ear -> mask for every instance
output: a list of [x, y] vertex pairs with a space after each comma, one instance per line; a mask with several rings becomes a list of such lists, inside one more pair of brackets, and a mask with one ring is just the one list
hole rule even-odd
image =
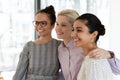
[[51, 27], [52, 30], [55, 26], [55, 24], [52, 24]]
[[95, 40], [98, 34], [98, 31], [94, 31], [92, 34], [92, 41], [95, 42]]

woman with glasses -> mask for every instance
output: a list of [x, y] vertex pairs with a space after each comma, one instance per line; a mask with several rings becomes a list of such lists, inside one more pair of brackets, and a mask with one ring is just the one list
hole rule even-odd
[[33, 21], [33, 22], [35, 29], [39, 36], [39, 38], [34, 41], [30, 41], [24, 46], [23, 50], [20, 55], [19, 62], [15, 73], [13, 77], [13, 80], [57, 80], [58, 78], [59, 67], [58, 54], [58, 46], [60, 42], [60, 41], [57, 40], [52, 38], [51, 33], [54, 27], [54, 26], [56, 19], [54, 8], [53, 6], [49, 6], [37, 12], [35, 16], [35, 21]]

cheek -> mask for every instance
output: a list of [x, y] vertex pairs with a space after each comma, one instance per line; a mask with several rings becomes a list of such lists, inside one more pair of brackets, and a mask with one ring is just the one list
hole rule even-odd
[[89, 36], [84, 34], [78, 34], [78, 38], [79, 38], [81, 42], [88, 42], [89, 40]]
[[66, 36], [71, 37], [71, 31], [67, 31], [65, 32]]
[[58, 27], [56, 25], [55, 27], [55, 31], [57, 31]]
[[53, 26], [48, 25], [48, 26], [42, 28], [40, 28], [44, 30], [51, 31], [53, 28]]
[[64, 32], [65, 34], [71, 36], [72, 32], [72, 29], [70, 27], [69, 29], [65, 29]]
[[40, 29], [37, 27], [35, 27], [35, 30], [38, 31]]
[[64, 31], [67, 32], [68, 32], [70, 36], [72, 32], [72, 27], [68, 28]]
[[56, 32], [60, 32], [61, 30], [61, 28], [56, 26], [55, 29]]
[[83, 35], [81, 34], [77, 34], [78, 38], [81, 39], [82, 39]]

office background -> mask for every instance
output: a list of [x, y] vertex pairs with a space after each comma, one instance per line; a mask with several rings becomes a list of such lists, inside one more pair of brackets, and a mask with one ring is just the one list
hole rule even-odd
[[[120, 52], [119, 43], [120, 39], [119, 35], [120, 33], [119, 29], [120, 25], [119, 18], [120, 20], [120, 4], [119, 6], [120, 1], [118, 0], [0, 0], [0, 42], [0, 71], [2, 76], [4, 76], [5, 80], [9, 80], [12, 76], [16, 68], [17, 63], [19, 58], [19, 55], [24, 45], [27, 41], [33, 40], [38, 37], [37, 36], [34, 30], [34, 25], [33, 27], [32, 22], [34, 19], [34, 13], [38, 10], [43, 8], [49, 5], [53, 5], [54, 6], [56, 11], [56, 16], [58, 12], [63, 9], [74, 9], [76, 10], [81, 14], [88, 12], [96, 14], [100, 19], [105, 26], [106, 30], [106, 32], [105, 36], [101, 37], [99, 41], [98, 40], [98, 45], [102, 48], [106, 49], [107, 50], [111, 50], [115, 52], [116, 57], [120, 59]], [[54, 30], [52, 34], [54, 38], [56, 38], [56, 34]], [[116, 80], [120, 79], [120, 76], [115, 76], [116, 78]], [[11, 73], [12, 71], [12, 75]]]

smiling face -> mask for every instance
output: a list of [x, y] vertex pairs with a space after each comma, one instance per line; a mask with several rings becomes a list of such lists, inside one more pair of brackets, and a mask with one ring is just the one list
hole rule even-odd
[[89, 30], [87, 26], [86, 26], [84, 21], [82, 20], [76, 20], [74, 23], [73, 27], [73, 31], [71, 35], [75, 42], [74, 45], [78, 47], [87, 47], [91, 45], [91, 43], [96, 43], [94, 41], [96, 37], [97, 33], [96, 31], [92, 33], [89, 33]]
[[71, 39], [72, 26], [72, 22], [71, 24], [69, 20], [66, 16], [59, 15], [57, 18], [56, 22], [56, 26], [55, 31], [56, 29], [57, 37], [60, 39], [67, 40], [67, 42], [70, 38]]
[[35, 28], [38, 34], [38, 35], [42, 37], [42, 36], [46, 36], [51, 35], [51, 30], [52, 32], [53, 24], [52, 26], [49, 18], [47, 14], [45, 13], [38, 13], [35, 17], [35, 21], [34, 22]]

